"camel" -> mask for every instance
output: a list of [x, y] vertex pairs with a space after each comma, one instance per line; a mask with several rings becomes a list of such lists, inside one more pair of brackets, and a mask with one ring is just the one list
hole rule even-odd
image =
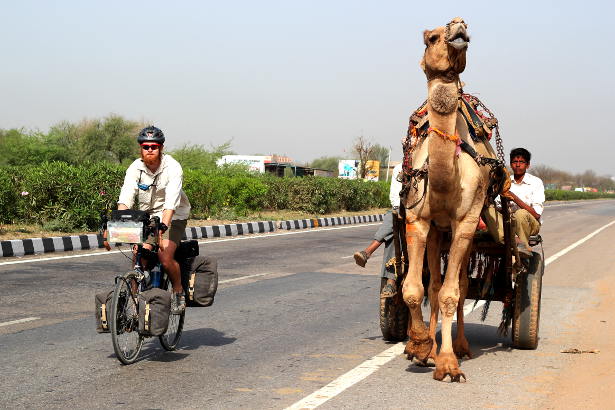
[[[404, 172], [414, 177], [414, 183], [403, 200], [406, 208], [406, 237], [409, 265], [408, 273], [402, 285], [403, 299], [411, 311], [408, 332], [409, 340], [405, 349], [408, 359], [415, 358], [424, 363], [430, 358], [435, 360], [434, 379], [441, 381], [448, 377], [455, 383], [467, 378], [460, 369], [457, 357], [472, 356], [464, 334], [463, 307], [468, 287], [467, 267], [473, 239], [489, 186], [489, 168], [479, 165], [475, 159], [459, 148], [463, 141], [482, 157], [495, 158], [495, 153], [487, 141], [477, 143], [470, 138], [467, 122], [459, 112], [463, 93], [459, 76], [464, 71], [469, 40], [466, 23], [460, 18], [455, 18], [445, 26], [424, 32], [425, 50], [421, 66], [427, 77], [428, 98], [425, 106], [429, 123], [427, 138], [413, 137], [410, 164]], [[431, 311], [428, 330], [424, 323], [421, 306], [424, 296], [422, 273], [426, 247], [430, 275], [429, 296]], [[440, 261], [441, 231], [452, 230], [452, 236], [447, 269], [442, 284]], [[435, 339], [438, 311], [442, 313], [442, 342], [438, 353]], [[452, 341], [452, 321], [457, 312], [457, 337]]]

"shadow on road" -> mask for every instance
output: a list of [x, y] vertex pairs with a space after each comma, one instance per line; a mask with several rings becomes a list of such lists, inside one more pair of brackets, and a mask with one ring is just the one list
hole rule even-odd
[[237, 340], [235, 337], [226, 337], [224, 333], [212, 328], [203, 328], [201, 329], [196, 329], [184, 331], [181, 338], [179, 349], [182, 350], [194, 350], [202, 346], [221, 346], [233, 343]]

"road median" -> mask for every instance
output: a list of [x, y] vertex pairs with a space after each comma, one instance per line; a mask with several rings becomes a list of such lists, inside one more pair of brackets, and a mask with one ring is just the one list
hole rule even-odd
[[[192, 227], [186, 228], [184, 239], [198, 239], [230, 237], [242, 235], [270, 233], [279, 230], [290, 230], [309, 229], [341, 225], [372, 223], [382, 221], [383, 214], [314, 218], [277, 221], [263, 221]], [[68, 236], [5, 240], [0, 242], [1, 257], [17, 257], [57, 252], [98, 249], [103, 247], [103, 241], [100, 234], [85, 234]]]

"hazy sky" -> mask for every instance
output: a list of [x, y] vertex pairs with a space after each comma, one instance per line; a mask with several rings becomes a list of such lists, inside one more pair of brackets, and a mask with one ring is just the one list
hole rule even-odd
[[401, 156], [400, 138], [405, 134], [410, 113], [426, 98], [426, 79], [418, 65], [423, 52], [422, 30], [442, 25], [459, 15], [468, 23], [471, 39], [466, 70], [462, 77], [466, 91], [478, 95], [499, 118], [506, 152], [519, 145], [533, 152], [533, 161], [577, 173], [591, 168], [599, 174], [615, 175], [615, 133], [609, 119], [614, 118], [615, 68], [612, 21], [615, 7], [608, 1], [518, 1], [514, 2], [474, 1], [252, 1], [3, 1], [0, 31], [0, 128], [22, 127], [47, 131], [49, 126], [63, 120], [76, 122], [84, 118], [101, 118], [112, 112], [134, 120], [146, 119], [163, 129], [171, 149], [183, 143], [220, 144], [231, 139], [233, 150], [241, 154], [284, 154], [304, 162], [323, 155], [353, 156], [348, 152], [354, 138], [362, 134], [393, 150], [393, 159]]

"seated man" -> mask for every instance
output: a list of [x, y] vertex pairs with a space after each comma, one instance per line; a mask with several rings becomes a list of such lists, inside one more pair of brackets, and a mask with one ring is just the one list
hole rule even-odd
[[[514, 148], [510, 154], [510, 164], [513, 172], [510, 190], [504, 195], [511, 200], [512, 217], [515, 221], [515, 233], [518, 238], [518, 249], [521, 257], [531, 257], [532, 253], [528, 241], [529, 236], [538, 234], [541, 224], [541, 215], [544, 209], [545, 196], [543, 183], [541, 179], [526, 172], [530, 165], [531, 153], [523, 148]], [[484, 210], [482, 215], [493, 238], [499, 243], [504, 243], [503, 221], [501, 215], [491, 206]]]
[[391, 297], [395, 295], [397, 291], [396, 287], [395, 274], [387, 269], [385, 265], [390, 259], [394, 257], [393, 232], [393, 219], [392, 210], [399, 208], [400, 202], [400, 198], [399, 194], [402, 188], [402, 184], [398, 178], [402, 170], [402, 162], [393, 168], [389, 197], [392, 208], [385, 215], [382, 223], [368, 247], [361, 251], [355, 252], [354, 256], [356, 264], [364, 268], [367, 261], [374, 251], [383, 243], [385, 243], [385, 247], [381, 272], [381, 278], [387, 278], [387, 282], [382, 290], [381, 297]]

